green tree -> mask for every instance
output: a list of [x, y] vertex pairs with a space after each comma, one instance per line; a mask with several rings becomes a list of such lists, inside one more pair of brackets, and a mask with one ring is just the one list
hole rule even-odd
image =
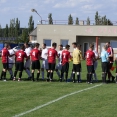
[[4, 33], [4, 37], [8, 37], [9, 31], [8, 24], [6, 24], [6, 27]]
[[48, 24], [53, 24], [53, 22], [52, 13], [49, 13], [48, 18]]
[[73, 16], [72, 18], [71, 13], [68, 17], [68, 23], [69, 25], [73, 25], [74, 21], [73, 23]]
[[3, 35], [3, 33], [2, 28], [0, 23], [0, 37], [4, 36]]
[[87, 25], [90, 25], [90, 18], [88, 16], [87, 21]]
[[79, 20], [77, 16], [75, 24], [78, 25], [79, 25]]
[[22, 32], [22, 34], [19, 40], [21, 42], [29, 42], [28, 30], [25, 28]]
[[34, 27], [34, 23], [33, 16], [30, 16], [28, 26], [28, 32], [29, 34], [32, 30], [33, 32]]

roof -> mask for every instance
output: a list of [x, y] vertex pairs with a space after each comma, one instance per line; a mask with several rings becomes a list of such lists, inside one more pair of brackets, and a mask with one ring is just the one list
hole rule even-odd
[[33, 36], [37, 36], [37, 27], [28, 35]]

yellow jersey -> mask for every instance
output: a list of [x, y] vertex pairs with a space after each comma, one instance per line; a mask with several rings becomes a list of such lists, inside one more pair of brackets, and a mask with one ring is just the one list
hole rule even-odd
[[80, 50], [78, 49], [74, 49], [73, 54], [73, 64], [80, 64], [82, 59], [82, 54]]

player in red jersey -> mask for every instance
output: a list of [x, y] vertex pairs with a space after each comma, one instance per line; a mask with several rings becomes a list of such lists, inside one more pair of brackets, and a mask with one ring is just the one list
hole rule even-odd
[[4, 81], [6, 81], [6, 73], [8, 69], [8, 56], [10, 56], [9, 52], [7, 48], [8, 48], [8, 44], [6, 43], [5, 42], [4, 47], [2, 50], [2, 54], [1, 55], [2, 59], [3, 69], [1, 73], [1, 80], [3, 76], [4, 77]]
[[60, 82], [62, 82], [62, 79], [65, 71], [66, 75], [65, 73], [66, 83], [67, 81], [69, 68], [69, 59], [71, 58], [70, 53], [69, 51], [70, 47], [69, 45], [66, 45], [65, 50], [62, 51], [62, 58], [61, 56], [62, 60], [61, 63], [62, 61], [62, 66], [61, 73]]
[[58, 57], [57, 51], [55, 50], [57, 46], [56, 42], [55, 44], [54, 42], [52, 45], [52, 49], [51, 47], [48, 51], [48, 68], [49, 66], [47, 76], [47, 81], [50, 81], [48, 80], [52, 81], [53, 79], [53, 72], [55, 69], [56, 57]]
[[24, 53], [25, 48], [23, 44], [21, 47], [21, 50], [18, 50], [15, 54], [15, 58], [16, 62], [15, 69], [13, 82], [14, 81], [16, 80], [17, 73], [19, 70], [19, 76], [18, 81], [20, 81], [22, 76], [22, 72], [24, 69], [24, 59], [28, 57], [27, 56], [25, 52]]
[[87, 70], [88, 71], [87, 76], [87, 83], [92, 84], [92, 76], [93, 68], [93, 64], [95, 60], [95, 55], [93, 51], [94, 47], [93, 43], [92, 45], [91, 43], [88, 51], [87, 49], [86, 56], [86, 58]]
[[36, 43], [35, 46], [34, 50], [33, 48], [30, 54], [31, 59], [32, 63], [32, 80], [35, 81], [34, 76], [34, 72], [36, 68], [38, 70], [37, 75], [37, 82], [39, 80], [40, 72], [40, 61], [39, 61], [41, 57], [41, 53], [38, 49], [40, 44], [38, 43]]
[[114, 59], [113, 61], [114, 57], [114, 53], [113, 49], [110, 45], [110, 42], [107, 42], [106, 45], [108, 49], [107, 50], [109, 57], [109, 61], [108, 66], [109, 64], [108, 75], [108, 82], [110, 82], [110, 77], [112, 77], [112, 82], [113, 82], [115, 78], [111, 73], [110, 71], [113, 65]]

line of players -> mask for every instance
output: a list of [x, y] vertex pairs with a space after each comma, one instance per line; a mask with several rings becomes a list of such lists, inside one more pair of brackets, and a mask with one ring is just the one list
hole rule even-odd
[[[28, 75], [28, 79], [31, 80], [35, 81], [34, 74], [34, 73], [37, 68], [37, 75], [36, 79], [38, 82], [40, 75], [40, 69], [41, 67], [42, 79], [44, 79], [44, 70], [48, 71], [47, 72], [47, 81], [53, 81], [53, 74], [54, 70], [55, 70], [61, 82], [63, 81], [64, 77], [64, 72], [65, 74], [65, 79], [66, 83], [68, 80], [69, 64], [70, 60], [73, 60], [73, 67], [70, 79], [74, 81], [72, 82], [75, 83], [77, 81], [79, 83], [81, 82], [81, 68], [82, 54], [80, 48], [81, 50], [81, 45], [77, 45], [77, 43], [75, 42], [73, 43], [72, 44], [74, 49], [73, 52], [73, 56], [71, 56], [69, 51], [70, 47], [69, 45], [66, 45], [65, 49], [63, 51], [63, 46], [61, 45], [59, 45], [59, 51], [57, 52], [56, 50], [57, 44], [55, 43], [52, 44], [52, 48], [48, 49], [46, 48], [46, 44], [43, 44], [42, 47], [43, 48], [42, 53], [39, 49], [39, 43], [36, 43], [34, 48], [33, 49], [27, 45], [29, 44], [25, 42], [24, 46], [21, 47], [21, 50], [19, 50], [16, 52], [13, 51], [13, 49], [11, 49], [9, 44], [5, 43], [5, 46], [2, 51], [2, 57], [3, 69], [1, 73], [1, 80], [4, 76], [4, 81], [6, 81], [6, 71], [8, 70], [11, 76], [11, 78], [10, 79], [15, 81], [16, 79], [17, 73], [19, 70], [19, 76], [18, 81], [22, 80], [21, 79], [23, 70], [25, 70]], [[104, 47], [104, 49], [101, 54], [102, 68], [102, 79], [103, 83], [106, 83], [106, 77], [108, 72], [108, 80], [110, 83], [110, 79], [112, 76], [112, 80], [113, 82], [115, 77], [111, 74], [110, 70], [112, 66], [113, 62], [113, 50], [108, 41]], [[96, 82], [97, 81], [98, 81], [95, 70], [96, 70], [98, 64], [97, 60], [99, 59], [99, 55], [98, 54], [94, 49], [94, 45], [92, 44], [90, 44], [90, 46], [85, 55], [86, 62], [87, 68], [87, 83], [92, 84], [92, 80], [94, 76]], [[15, 62], [15, 68], [14, 75], [12, 69]], [[32, 62], [32, 74], [30, 71], [30, 66]], [[58, 58], [58, 62], [56, 66], [56, 58]], [[40, 66], [40, 60], [42, 60], [42, 66]], [[75, 73], [77, 76], [77, 80], [75, 78]], [[117, 81], [117, 75], [116, 77], [116, 83]], [[26, 61], [25, 59], [26, 57]], [[24, 62], [25, 60], [25, 64]]]

